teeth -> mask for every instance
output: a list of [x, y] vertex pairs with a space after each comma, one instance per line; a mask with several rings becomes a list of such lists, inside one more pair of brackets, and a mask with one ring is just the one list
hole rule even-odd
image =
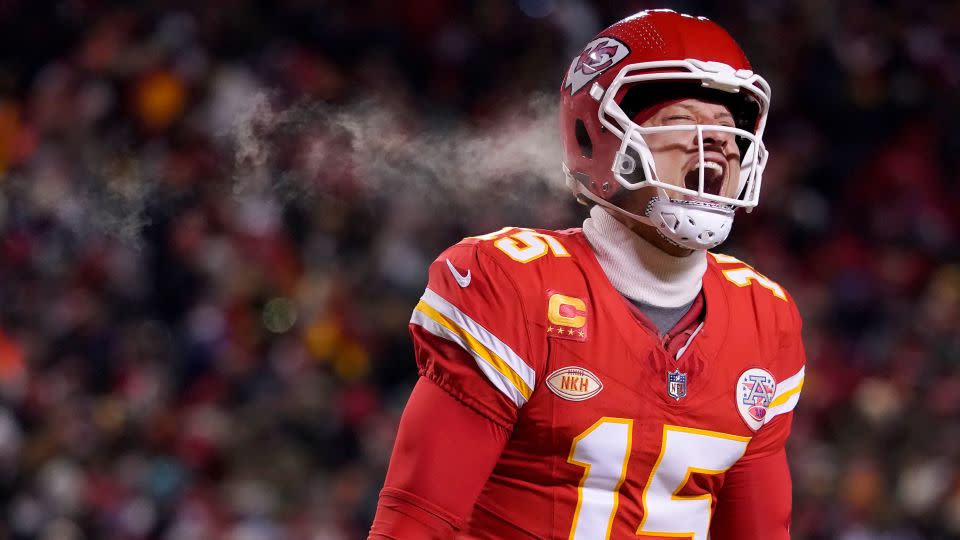
[[686, 173], [684, 177], [685, 186], [690, 190], [700, 190], [700, 176], [702, 173], [703, 181], [703, 189], [707, 192], [713, 193], [720, 190], [716, 184], [723, 179], [724, 170], [722, 164], [710, 161], [705, 161], [702, 171], [698, 163], [695, 163], [694, 168]]
[[704, 163], [704, 168], [706, 169], [710, 169], [714, 170], [718, 172], [722, 172], [722, 166], [718, 163], [708, 161]]

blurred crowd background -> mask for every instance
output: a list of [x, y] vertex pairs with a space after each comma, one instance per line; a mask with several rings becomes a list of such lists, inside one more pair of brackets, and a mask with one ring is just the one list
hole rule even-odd
[[0, 539], [277, 539], [348, 540], [366, 538], [400, 413], [417, 375], [405, 326], [435, 255], [460, 238], [510, 225], [561, 228], [578, 225], [586, 213], [563, 192], [555, 120], [557, 90], [568, 63], [597, 30], [644, 7], [665, 7], [707, 16], [729, 29], [775, 90], [767, 140], [771, 158], [758, 211], [740, 215], [725, 251], [745, 259], [787, 287], [800, 303], [809, 357], [808, 376], [789, 448], [795, 489], [794, 539], [871, 539], [960, 538], [960, 57], [960, 3], [898, 0], [670, 2], [559, 0], [209, 0], [205, 1], [7, 0], [0, 3]]

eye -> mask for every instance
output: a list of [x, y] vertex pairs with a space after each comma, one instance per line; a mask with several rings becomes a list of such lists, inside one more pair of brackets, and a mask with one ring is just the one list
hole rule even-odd
[[695, 119], [690, 115], [686, 115], [680, 114], [682, 115], [671, 115], [665, 118], [665, 122], [676, 122], [695, 123]]
[[717, 125], [728, 127], [736, 127], [736, 123], [734, 119], [729, 114], [724, 114], [722, 115], [718, 115], [715, 119]]

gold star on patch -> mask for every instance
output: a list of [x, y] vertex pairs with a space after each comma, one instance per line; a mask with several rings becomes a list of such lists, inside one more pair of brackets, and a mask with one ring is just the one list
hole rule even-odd
[[573, 335], [574, 332], [572, 328], [567, 330], [568, 335]]
[[548, 327], [546, 331], [549, 333], [552, 332], [553, 328], [551, 325], [550, 327]]
[[579, 330], [578, 332], [580, 337], [585, 337], [585, 334], [583, 330]]

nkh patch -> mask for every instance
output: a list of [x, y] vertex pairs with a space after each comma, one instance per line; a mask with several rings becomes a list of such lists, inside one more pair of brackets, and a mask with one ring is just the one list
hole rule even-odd
[[555, 337], [584, 342], [588, 337], [588, 305], [586, 301], [580, 298], [559, 293], [552, 290], [548, 290], [547, 322], [546, 331], [548, 337]]
[[763, 425], [771, 402], [774, 396], [776, 388], [776, 382], [772, 374], [762, 368], [751, 368], [741, 374], [736, 384], [735, 397], [738, 410], [741, 416], [750, 428], [755, 431]]
[[687, 374], [679, 371], [679, 369], [675, 369], [674, 371], [667, 374], [667, 391], [668, 395], [678, 401], [687, 395]]
[[572, 60], [564, 81], [564, 88], [569, 88], [571, 96], [580, 90], [603, 72], [619, 62], [629, 54], [630, 50], [625, 44], [611, 37], [602, 37], [589, 42], [579, 55]]
[[566, 400], [573, 401], [582, 401], [595, 396], [603, 389], [603, 385], [598, 377], [586, 369], [574, 366], [557, 369], [547, 377], [546, 384], [553, 393]]

